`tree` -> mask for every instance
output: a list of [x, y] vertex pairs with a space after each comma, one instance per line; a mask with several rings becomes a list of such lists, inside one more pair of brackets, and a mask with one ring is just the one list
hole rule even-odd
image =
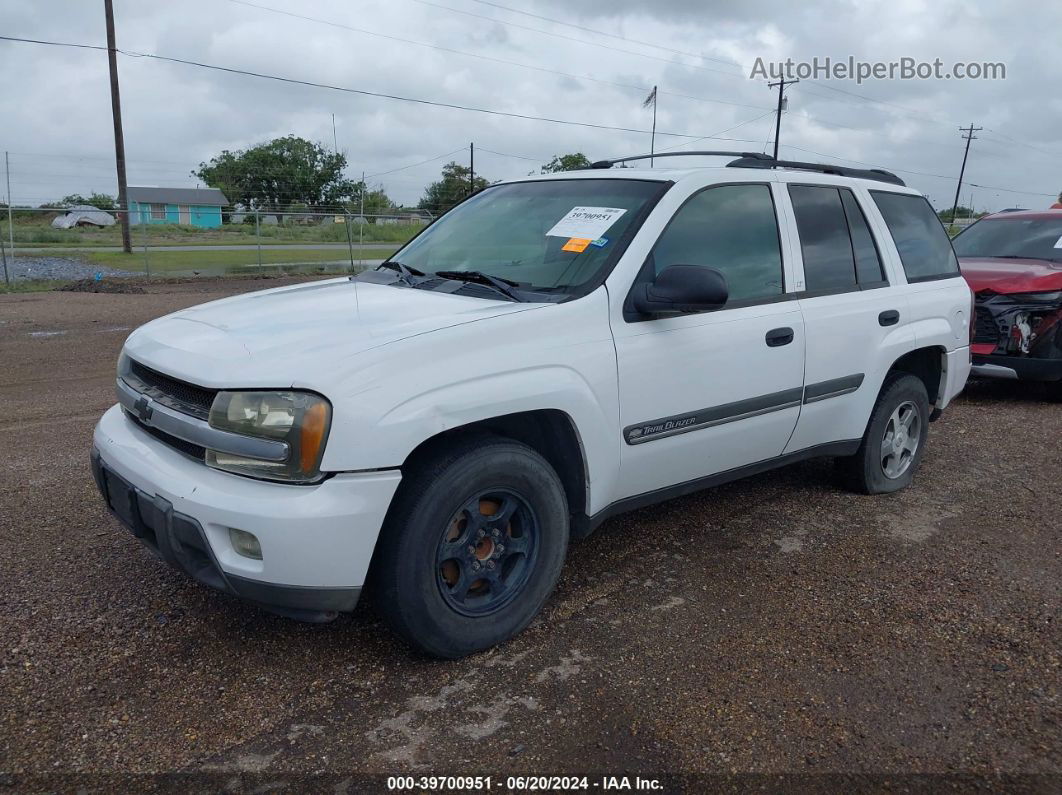
[[[470, 168], [451, 162], [443, 167], [440, 181], [432, 182], [426, 189], [424, 195], [417, 206], [421, 209], [426, 209], [434, 215], [438, 215], [448, 210], [469, 195]], [[480, 176], [474, 178], [473, 193], [483, 189], [490, 185], [488, 180]]]
[[345, 155], [329, 151], [319, 144], [294, 136], [287, 136], [240, 151], [224, 151], [191, 173], [209, 186], [220, 189], [232, 203], [255, 209], [282, 211], [295, 204], [303, 204], [313, 209], [344, 204], [355, 194], [357, 183], [342, 176], [347, 163]]
[[[395, 202], [388, 197], [382, 186], [372, 189], [363, 183], [358, 181], [355, 186], [355, 191], [353, 197], [347, 204], [348, 210], [353, 213], [359, 214], [363, 211], [370, 222], [374, 220], [373, 216], [386, 215], [393, 212], [397, 206]], [[362, 210], [362, 194], [364, 190], [364, 210]]]
[[102, 210], [117, 210], [117, 202], [115, 198], [109, 195], [94, 192], [87, 197], [77, 194], [72, 194], [64, 197], [57, 202], [54, 206], [63, 207], [68, 207], [78, 205], [83, 205], [92, 206]]
[[582, 152], [577, 152], [561, 155], [555, 155], [549, 163], [541, 166], [541, 173], [545, 174], [577, 170], [588, 169], [591, 167], [591, 162]]
[[[955, 218], [966, 218], [973, 217], [974, 211], [970, 208], [960, 204], [955, 209]], [[951, 221], [952, 209], [951, 207], [938, 211], [938, 217], [943, 221]]]

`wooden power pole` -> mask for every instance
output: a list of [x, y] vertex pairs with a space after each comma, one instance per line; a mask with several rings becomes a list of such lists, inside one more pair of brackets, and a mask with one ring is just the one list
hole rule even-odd
[[800, 82], [796, 79], [787, 81], [784, 77], [773, 83], [768, 83], [769, 88], [778, 87], [778, 98], [776, 116], [776, 124], [773, 155], [774, 159], [778, 160], [779, 148], [780, 122], [784, 106], [784, 90], [786, 85], [790, 85]]
[[965, 133], [964, 137], [966, 141], [963, 159], [955, 195], [950, 223], [954, 225], [961, 189], [971, 141], [975, 139], [974, 132], [984, 129], [980, 127], [974, 127], [972, 122], [968, 128], [959, 128], [961, 132]]
[[104, 0], [105, 11], [111, 99], [114, 131], [117, 175], [118, 183], [118, 213], [121, 225], [123, 251], [132, 254], [129, 211], [127, 193], [127, 181], [123, 130], [121, 114], [119, 85], [117, 69], [117, 57], [112, 0]]

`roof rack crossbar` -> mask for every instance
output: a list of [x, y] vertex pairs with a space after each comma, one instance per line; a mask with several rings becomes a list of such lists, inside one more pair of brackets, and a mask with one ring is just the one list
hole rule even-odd
[[750, 168], [785, 168], [823, 173], [870, 180], [905, 186], [905, 182], [900, 177], [886, 170], [877, 168], [867, 169], [861, 169], [835, 165], [799, 161], [777, 160], [769, 159], [765, 161], [761, 158], [747, 158], [743, 157], [727, 163], [727, 167]]
[[726, 164], [728, 167], [769, 169], [778, 168], [786, 168], [824, 173], [883, 182], [903, 186], [907, 186], [901, 178], [889, 171], [876, 168], [862, 169], [826, 164], [797, 161], [777, 160], [765, 153], [710, 150], [667, 152], [647, 154], [597, 161], [591, 164], [592, 169], [608, 169], [617, 164], [633, 161], [655, 158], [693, 156], [721, 156], [738, 158]]
[[769, 155], [753, 152], [700, 150], [696, 151], [666, 152], [647, 154], [597, 161], [591, 164], [592, 169], [607, 169], [616, 164], [639, 160], [669, 157], [692, 156], [720, 156], [772, 160]]

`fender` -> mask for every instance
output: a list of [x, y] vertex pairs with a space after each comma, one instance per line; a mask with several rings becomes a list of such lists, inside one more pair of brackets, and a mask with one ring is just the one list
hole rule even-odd
[[615, 350], [607, 320], [607, 295], [603, 288], [580, 299], [530, 312], [516, 313], [404, 340], [361, 354], [358, 367], [344, 368], [341, 380], [324, 393], [333, 395], [334, 417], [322, 465], [325, 471], [355, 471], [398, 468], [418, 445], [440, 433], [472, 423], [519, 412], [547, 409], [562, 411], [570, 420], [582, 447], [588, 484], [588, 509], [593, 512], [610, 501], [619, 470], [618, 393]]

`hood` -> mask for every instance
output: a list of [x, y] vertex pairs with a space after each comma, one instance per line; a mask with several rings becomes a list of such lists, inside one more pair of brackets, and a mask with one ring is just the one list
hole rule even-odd
[[980, 258], [959, 258], [961, 272], [974, 292], [991, 291], [995, 293], [1006, 294], [1055, 291], [1062, 289], [1062, 263], [1053, 263], [1043, 260], [1034, 259]]
[[210, 302], [157, 319], [136, 330], [126, 342], [125, 352], [144, 364], [179, 379], [209, 387], [251, 387], [311, 386], [325, 381], [352, 356], [389, 343], [452, 326], [535, 309], [546, 305], [509, 302], [354, 281], [344, 277], [263, 291]]

